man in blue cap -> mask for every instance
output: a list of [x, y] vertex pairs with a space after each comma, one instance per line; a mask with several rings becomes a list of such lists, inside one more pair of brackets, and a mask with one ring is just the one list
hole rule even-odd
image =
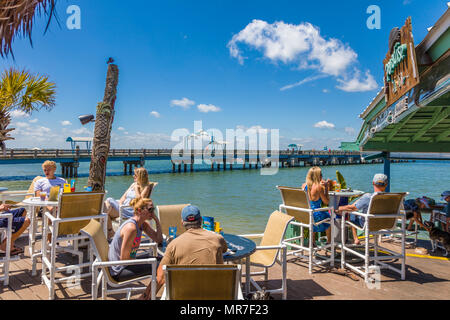
[[443, 229], [446, 231], [448, 231], [448, 229], [450, 221], [450, 191], [444, 191], [441, 195], [441, 200], [446, 201], [447, 203], [444, 208], [443, 211], [445, 213], [446, 217], [446, 222], [441, 224], [443, 224]]
[[[339, 206], [338, 212], [347, 211], [345, 212], [357, 211], [363, 213], [367, 213], [370, 201], [374, 193], [366, 193], [358, 199], [355, 203], [343, 206]], [[374, 175], [372, 183], [374, 192], [384, 192], [388, 184], [388, 177], [384, 174], [379, 173]], [[352, 214], [351, 213], [349, 218], [351, 222], [361, 227], [364, 225], [365, 221], [364, 217]], [[357, 234], [356, 228], [352, 227], [353, 240], [356, 245], [360, 244]]]
[[[163, 265], [174, 264], [186, 264], [190, 265], [203, 264], [223, 264], [223, 254], [228, 250], [227, 245], [224, 239], [221, 235], [211, 231], [206, 230], [202, 228], [202, 218], [198, 206], [189, 205], [184, 207], [181, 213], [181, 217], [183, 225], [186, 231], [169, 243], [157, 271], [157, 293], [165, 282], [163, 269]], [[151, 295], [151, 287], [149, 285], [141, 299], [150, 299]]]

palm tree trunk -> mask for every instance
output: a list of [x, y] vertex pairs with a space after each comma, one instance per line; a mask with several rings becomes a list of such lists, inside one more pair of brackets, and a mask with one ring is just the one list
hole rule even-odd
[[113, 119], [114, 117], [114, 108], [116, 97], [116, 93], [118, 81], [118, 75], [119, 71], [117, 65], [113, 64], [109, 64], [107, 74], [106, 85], [103, 102], [100, 102], [97, 107], [95, 126], [91, 159], [88, 183], [88, 186], [92, 187], [92, 191], [103, 191], [105, 182], [107, 160], [110, 146], [110, 137]]
[[6, 156], [6, 146], [5, 141], [8, 140], [12, 140], [15, 139], [8, 134], [8, 133], [16, 129], [12, 128], [8, 129], [11, 119], [9, 113], [1, 112], [0, 113], [0, 147], [2, 151], [3, 156]]

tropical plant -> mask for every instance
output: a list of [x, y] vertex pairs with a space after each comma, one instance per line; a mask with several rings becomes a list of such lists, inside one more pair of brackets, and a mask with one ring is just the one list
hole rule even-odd
[[35, 14], [48, 16], [48, 19], [45, 31], [47, 30], [54, 15], [56, 19], [56, 13], [55, 8], [56, 0], [0, 0], [0, 56], [4, 57], [6, 55], [13, 54], [12, 47], [13, 40], [18, 36], [28, 37], [32, 45], [31, 35], [34, 22]]
[[53, 108], [55, 104], [56, 87], [54, 83], [50, 82], [47, 77], [38, 75], [33, 75], [23, 70], [19, 71], [10, 69], [3, 72], [0, 79], [0, 146], [4, 155], [6, 151], [5, 141], [15, 139], [8, 134], [16, 128], [8, 128], [11, 121], [11, 117], [10, 113], [15, 110], [24, 112], [30, 114], [43, 108], [48, 110]]

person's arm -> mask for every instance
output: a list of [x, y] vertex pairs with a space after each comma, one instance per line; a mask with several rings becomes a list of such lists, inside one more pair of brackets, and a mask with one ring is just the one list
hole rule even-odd
[[35, 182], [34, 187], [34, 191], [35, 197], [39, 197], [40, 195], [41, 187], [39, 183], [40, 178], [39, 180]]
[[158, 218], [157, 217], [153, 211], [151, 218], [150, 216], [150, 220], [154, 219], [156, 226], [156, 231], [151, 227], [149, 222], [147, 220], [143, 225], [143, 230], [151, 239], [157, 243], [162, 243], [163, 239], [162, 232], [162, 228]]
[[353, 204], [348, 204], [350, 205], [340, 206], [339, 205], [338, 212], [341, 212], [345, 211], [347, 212], [356, 211], [358, 210], [356, 206]]
[[123, 227], [121, 231], [122, 243], [120, 257], [121, 260], [129, 260], [132, 248], [133, 242], [136, 236], [137, 232], [133, 224], [129, 223]]
[[222, 253], [223, 253], [227, 252], [228, 248], [227, 244], [224, 238], [221, 235], [221, 241], [220, 239], [222, 246]]
[[148, 185], [142, 189], [140, 190], [140, 194], [142, 198], [149, 198], [149, 196], [151, 192], [151, 190], [153, 186], [154, 185], [150, 184]]
[[[164, 265], [173, 264], [174, 262], [172, 258], [172, 245], [171, 247], [172, 241], [167, 247], [163, 257], [157, 269], [156, 280], [157, 282], [155, 295], [158, 293], [161, 288], [165, 283], [165, 280], [163, 268]], [[140, 298], [140, 299], [145, 300], [150, 300], [151, 298], [151, 282], [147, 287], [145, 292], [144, 293]]]
[[11, 207], [7, 204], [1, 204], [0, 206], [0, 210], [1, 212], [6, 211], [8, 211], [10, 208]]
[[328, 188], [328, 184], [326, 181], [323, 185], [321, 184], [319, 188], [320, 188], [319, 191], [320, 197], [322, 201], [325, 205], [328, 205], [329, 201]]

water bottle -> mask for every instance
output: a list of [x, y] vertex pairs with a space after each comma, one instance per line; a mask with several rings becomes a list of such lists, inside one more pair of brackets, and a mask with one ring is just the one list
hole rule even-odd
[[169, 229], [169, 238], [174, 239], [175, 239], [177, 235], [176, 236], [177, 231], [177, 227], [175, 226], [170, 226]]

